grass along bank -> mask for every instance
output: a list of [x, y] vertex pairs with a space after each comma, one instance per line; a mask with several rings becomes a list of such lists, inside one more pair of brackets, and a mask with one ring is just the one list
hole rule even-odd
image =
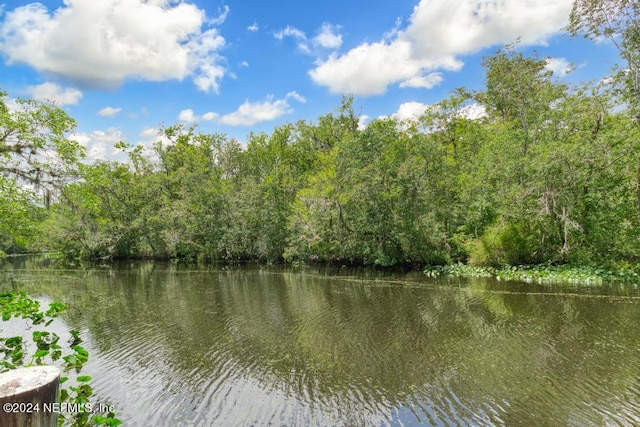
[[545, 284], [568, 284], [601, 285], [607, 283], [619, 283], [636, 284], [640, 283], [640, 267], [628, 264], [614, 268], [597, 266], [547, 265], [529, 265], [494, 267], [474, 266], [459, 263], [443, 266], [427, 266], [424, 270], [424, 274], [430, 277], [446, 276], [459, 277], [485, 277], [500, 280], [519, 281], [528, 283]]

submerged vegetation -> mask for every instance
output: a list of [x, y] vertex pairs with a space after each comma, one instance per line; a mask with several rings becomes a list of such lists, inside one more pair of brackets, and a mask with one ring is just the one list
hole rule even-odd
[[614, 270], [603, 267], [587, 266], [553, 265], [532, 265], [492, 267], [488, 266], [474, 266], [458, 263], [441, 266], [428, 266], [424, 271], [425, 275], [432, 277], [444, 276], [459, 277], [485, 277], [500, 280], [517, 281], [540, 284], [571, 284], [600, 285], [604, 283], [637, 283], [640, 276], [638, 268], [627, 266], [619, 266]]
[[[598, 20], [599, 9], [589, 2], [576, 1], [570, 30], [579, 35], [614, 37], [628, 67], [597, 84], [569, 86], [553, 76], [544, 58], [522, 55], [511, 45], [484, 59], [485, 89], [474, 92], [461, 88], [428, 109], [418, 121], [401, 123], [385, 117], [362, 126], [351, 97], [344, 97], [339, 109], [312, 122], [303, 121], [278, 127], [270, 134], [250, 133], [246, 146], [222, 134], [204, 134], [194, 126], [177, 125], [164, 128], [150, 151], [121, 143], [116, 147], [128, 153], [128, 162], [79, 163], [80, 146], [62, 137], [73, 128], [73, 121], [53, 106], [28, 101], [15, 114], [1, 102], [0, 177], [0, 250], [7, 252], [44, 249], [57, 250], [72, 258], [108, 259], [146, 257], [212, 260], [258, 260], [270, 262], [321, 262], [383, 266], [406, 265], [418, 267], [463, 263], [475, 266], [561, 264], [617, 266], [638, 261], [640, 254], [640, 129], [639, 124], [640, 88], [637, 84], [636, 33], [625, 29], [637, 21]], [[33, 189], [45, 189], [46, 203], [41, 203], [15, 183], [19, 181], [34, 183]], [[617, 31], [597, 26], [618, 25]]]

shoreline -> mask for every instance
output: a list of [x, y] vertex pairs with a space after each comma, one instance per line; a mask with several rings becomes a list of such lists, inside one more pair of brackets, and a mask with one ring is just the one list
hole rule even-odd
[[107, 267], [121, 262], [144, 261], [151, 261], [176, 263], [185, 266], [210, 265], [232, 266], [249, 265], [294, 268], [316, 267], [334, 269], [352, 269], [394, 273], [421, 273], [426, 277], [490, 278], [500, 281], [515, 281], [534, 284], [546, 284], [583, 285], [598, 286], [611, 283], [640, 286], [640, 265], [626, 263], [619, 266], [572, 265], [568, 264], [558, 265], [543, 264], [504, 266], [473, 266], [461, 262], [445, 265], [430, 265], [421, 267], [417, 265], [399, 265], [387, 267], [344, 262], [287, 262], [282, 260], [275, 262], [269, 262], [258, 260], [188, 260], [176, 258], [171, 259], [147, 257], [103, 260], [79, 259], [65, 259], [64, 254], [55, 252], [25, 254], [8, 254], [0, 260], [6, 260], [25, 257], [38, 256], [54, 261], [51, 265], [60, 263], [65, 264]]

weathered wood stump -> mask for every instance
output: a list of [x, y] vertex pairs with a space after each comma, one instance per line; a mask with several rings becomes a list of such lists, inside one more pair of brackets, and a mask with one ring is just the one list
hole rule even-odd
[[20, 368], [0, 374], [0, 427], [57, 427], [58, 412], [51, 410], [53, 404], [58, 400], [60, 371], [57, 367], [49, 366], [36, 366], [25, 368]]

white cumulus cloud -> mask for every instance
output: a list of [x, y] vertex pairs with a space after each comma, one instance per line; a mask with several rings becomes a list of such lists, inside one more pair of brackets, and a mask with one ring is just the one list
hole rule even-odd
[[[389, 117], [398, 121], [400, 129], [406, 129], [409, 124], [417, 122], [420, 118], [422, 116], [435, 108], [434, 106], [416, 101], [411, 101], [400, 104], [396, 112], [395, 112]], [[477, 120], [487, 116], [484, 106], [474, 102], [464, 106], [456, 113], [457, 117], [473, 120]], [[383, 119], [388, 116], [381, 116], [378, 118]], [[433, 128], [428, 131], [434, 130]]]
[[255, 32], [259, 31], [259, 25], [255, 22], [246, 28], [250, 32]]
[[294, 91], [287, 94], [283, 99], [274, 100], [270, 95], [265, 102], [252, 102], [246, 101], [233, 112], [222, 116], [218, 118], [219, 123], [232, 126], [250, 126], [262, 122], [273, 120], [283, 115], [291, 113], [293, 111], [288, 101], [290, 98], [302, 103], [306, 102], [305, 98]]
[[219, 117], [219, 114], [214, 112], [208, 112], [202, 115], [202, 119], [206, 121], [210, 121], [214, 120]]
[[59, 85], [51, 82], [47, 82], [42, 84], [34, 86], [29, 86], [26, 88], [26, 92], [35, 99], [40, 100], [44, 100], [53, 102], [57, 105], [60, 106], [77, 104], [83, 96], [82, 92], [80, 90], [73, 88], [63, 88]]
[[460, 111], [460, 116], [472, 120], [476, 120], [487, 117], [486, 108], [482, 105], [477, 103], [473, 103], [463, 107]]
[[152, 161], [158, 161], [159, 159], [157, 153], [154, 149], [155, 144], [161, 143], [166, 146], [173, 143], [164, 134], [162, 129], [157, 127], [145, 127], [138, 136], [142, 139], [132, 144], [138, 147], [142, 147], [142, 154], [148, 159]]
[[293, 37], [293, 38], [306, 40], [306, 34], [302, 31], [292, 26], [289, 25], [285, 28], [275, 33], [274, 32], [274, 37], [279, 40], [283, 40], [286, 37]]
[[464, 65], [460, 57], [488, 47], [512, 42], [519, 38], [524, 45], [543, 44], [550, 37], [562, 30], [567, 25], [572, 0], [461, 0], [453, 2], [449, 0], [421, 0], [415, 7], [405, 29], [396, 28], [385, 34], [381, 41], [364, 43], [340, 55], [334, 54], [321, 61], [309, 73], [313, 81], [335, 93], [349, 92], [360, 95], [372, 95], [384, 93], [389, 85], [398, 84], [402, 87], [432, 87], [442, 81], [441, 70], [456, 71]]
[[219, 25], [223, 24], [226, 20], [230, 12], [230, 9], [228, 5], [226, 5], [221, 9], [219, 9], [219, 14], [217, 17], [209, 19], [208, 24], [211, 25]]
[[196, 118], [193, 110], [191, 109], [186, 109], [184, 110], [183, 110], [179, 113], [178, 120], [186, 122], [195, 122]]
[[430, 106], [426, 104], [415, 101], [410, 102], [402, 103], [399, 107], [397, 111], [391, 115], [391, 119], [392, 118], [399, 121], [414, 121], [418, 120], [420, 116], [424, 115], [427, 110]]
[[288, 92], [285, 98], [285, 99], [290, 98], [291, 98], [301, 103], [306, 103], [306, 99], [298, 93], [295, 91]]
[[122, 111], [122, 107], [113, 107], [107, 106], [99, 111], [98, 113], [100, 116], [107, 117], [113, 117]]
[[416, 75], [409, 78], [401, 82], [399, 86], [402, 88], [406, 87], [423, 88], [429, 89], [434, 87], [440, 84], [444, 79], [441, 72], [433, 72], [427, 75]]
[[209, 121], [216, 120], [219, 116], [219, 114], [214, 112], [207, 112], [201, 116], [197, 116], [193, 110], [194, 109], [186, 109], [179, 112], [178, 120], [189, 123], [194, 123], [200, 120]]
[[371, 117], [365, 114], [363, 114], [358, 117], [358, 128], [359, 130], [363, 130], [365, 129], [367, 125], [366, 123], [370, 118]]
[[[326, 86], [334, 93], [351, 93], [359, 95], [376, 95], [383, 94], [390, 83], [403, 82], [408, 85], [430, 78], [423, 74], [421, 63], [415, 60], [412, 55], [412, 45], [405, 41], [396, 41], [391, 44], [385, 42], [365, 43], [349, 51], [343, 55], [332, 54], [316, 68], [310, 71], [310, 75], [315, 82], [321, 85]], [[458, 69], [462, 64], [453, 61], [447, 68], [452, 69]]]
[[326, 49], [336, 49], [340, 48], [343, 42], [341, 33], [339, 35], [339, 27], [328, 23], [324, 23], [321, 27], [319, 33], [313, 40], [314, 45], [319, 46]]
[[114, 145], [125, 139], [121, 131], [116, 128], [110, 128], [105, 131], [101, 130], [97, 130], [89, 133], [83, 132], [70, 135], [70, 139], [77, 141], [81, 145], [85, 147], [87, 156], [84, 161], [88, 163], [92, 163], [97, 160], [113, 160], [122, 161], [126, 159], [126, 154], [121, 150], [115, 148]]
[[289, 25], [282, 30], [278, 31], [274, 33], [274, 37], [279, 40], [283, 40], [286, 36], [292, 38], [296, 40], [298, 49], [303, 52], [309, 54], [311, 52], [305, 32]]
[[38, 3], [27, 4], [6, 12], [0, 26], [0, 50], [10, 63], [24, 63], [46, 74], [61, 76], [80, 85], [103, 87], [117, 87], [127, 79], [158, 81], [191, 77], [200, 90], [218, 92], [220, 81], [225, 74], [224, 59], [218, 53], [225, 45], [225, 41], [215, 28], [203, 29], [204, 25], [221, 23], [229, 12], [226, 7], [221, 15], [208, 21], [205, 12], [191, 3], [154, 0], [65, 0], [64, 5], [53, 11]]
[[146, 127], [141, 131], [140, 136], [141, 137], [146, 139], [151, 138], [158, 136], [160, 132], [158, 128], [154, 127]]
[[336, 50], [342, 45], [343, 41], [340, 31], [340, 26], [327, 23], [323, 23], [321, 27], [317, 30], [317, 35], [310, 40], [304, 31], [290, 25], [279, 31], [273, 33], [274, 37], [279, 40], [287, 38], [291, 38], [296, 41], [298, 50], [306, 54], [322, 56], [329, 50]]
[[574, 66], [564, 58], [555, 58], [549, 57], [551, 58], [546, 58], [546, 69], [552, 71], [556, 76], [561, 77], [565, 76], [574, 70]]

